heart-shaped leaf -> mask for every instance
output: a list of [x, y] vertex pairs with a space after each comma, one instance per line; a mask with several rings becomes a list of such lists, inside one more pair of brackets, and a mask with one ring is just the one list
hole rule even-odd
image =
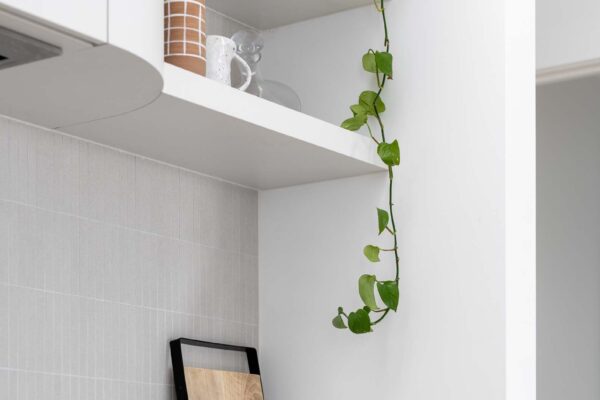
[[390, 78], [392, 78], [393, 72], [393, 57], [391, 53], [387, 52], [376, 52], [374, 56], [376, 64], [377, 69], [381, 72], [386, 75]]
[[377, 70], [376, 58], [375, 54], [371, 51], [370, 51], [363, 55], [362, 59], [362, 63], [364, 70], [368, 72], [375, 73]]
[[360, 129], [367, 121], [367, 115], [365, 114], [357, 114], [353, 116], [353, 117], [346, 120], [342, 123], [341, 127], [348, 130], [352, 131], [356, 131]]
[[363, 252], [367, 259], [372, 262], [379, 262], [380, 260], [379, 256], [380, 250], [380, 248], [376, 246], [371, 245], [367, 245], [364, 249]]
[[378, 282], [377, 285], [378, 292], [382, 300], [386, 306], [395, 311], [396, 311], [398, 306], [399, 300], [399, 291], [398, 284], [394, 281], [386, 281], [384, 282]]
[[380, 114], [385, 111], [385, 105], [382, 100], [377, 94], [376, 92], [372, 91], [363, 91], [359, 97], [359, 104], [364, 107], [368, 115], [376, 115], [375, 110]]
[[383, 143], [385, 142], [379, 144], [377, 150], [379, 156], [384, 163], [389, 166], [396, 166], [400, 164], [400, 151], [398, 142], [399, 141], [395, 140], [391, 143]]
[[350, 107], [350, 109], [352, 112], [354, 116], [359, 115], [365, 115], [367, 114], [367, 110], [365, 109], [363, 105], [359, 104], [355, 104]]
[[333, 326], [338, 329], [346, 329], [347, 327], [341, 315], [337, 315], [337, 316], [333, 318], [332, 323]]
[[378, 309], [377, 303], [376, 303], [374, 290], [375, 290], [376, 277], [373, 275], [362, 275], [359, 279], [359, 294], [364, 303], [370, 310], [374, 310]]
[[389, 221], [389, 215], [387, 211], [378, 208], [377, 210], [378, 216], [378, 222], [379, 234], [380, 234], [385, 230], [388, 225]]
[[371, 332], [371, 323], [369, 315], [364, 309], [360, 309], [355, 312], [350, 313], [348, 317], [348, 326], [351, 331], [356, 334], [362, 334], [366, 333]]

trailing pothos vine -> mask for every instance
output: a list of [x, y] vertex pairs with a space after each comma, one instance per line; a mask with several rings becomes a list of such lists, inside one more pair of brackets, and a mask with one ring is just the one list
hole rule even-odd
[[[390, 45], [384, 0], [374, 0], [375, 6], [382, 16], [385, 36], [384, 41], [385, 52], [371, 49], [363, 56], [362, 61], [364, 70], [374, 75], [378, 86], [377, 91], [366, 90], [360, 94], [358, 103], [349, 107], [354, 116], [342, 122], [342, 127], [352, 131], [356, 131], [366, 126], [371, 138], [377, 145], [377, 153], [388, 168], [389, 186], [387, 210], [377, 208], [379, 235], [385, 234], [393, 236], [393, 247], [388, 249], [383, 248], [373, 245], [367, 245], [364, 249], [364, 256], [373, 263], [380, 262], [380, 253], [392, 253], [395, 263], [395, 280], [380, 280], [374, 275], [365, 274], [360, 277], [358, 283], [359, 294], [365, 306], [347, 314], [342, 307], [338, 307], [338, 313], [332, 322], [335, 328], [347, 329], [356, 334], [372, 332], [372, 328], [386, 318], [390, 311], [397, 311], [399, 299], [399, 263], [397, 234], [393, 208], [393, 181], [394, 177], [393, 168], [400, 164], [400, 153], [398, 141], [387, 143], [385, 128], [381, 116], [385, 111], [385, 105], [381, 97], [387, 81], [393, 77], [393, 57], [390, 51]], [[369, 121], [375, 119], [380, 133], [380, 139], [375, 137]], [[375, 294], [376, 287], [383, 306], [379, 306]]]

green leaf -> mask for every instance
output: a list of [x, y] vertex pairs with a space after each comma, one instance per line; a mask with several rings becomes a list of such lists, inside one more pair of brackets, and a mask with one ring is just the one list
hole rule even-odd
[[376, 115], [375, 110], [380, 114], [385, 111], [385, 105], [380, 97], [378, 97], [377, 93], [373, 91], [363, 91], [359, 97], [359, 104], [364, 107], [368, 115]]
[[388, 225], [389, 221], [389, 215], [387, 211], [378, 208], [377, 210], [378, 216], [378, 222], [379, 234], [380, 234], [385, 230]]
[[376, 52], [375, 56], [374, 56], [377, 69], [381, 72], [386, 75], [390, 78], [392, 78], [393, 72], [393, 57], [391, 53], [387, 52]]
[[346, 329], [347, 327], [341, 315], [337, 315], [337, 316], [333, 318], [332, 323], [335, 328], [340, 329]]
[[375, 73], [377, 70], [376, 57], [374, 53], [370, 51], [363, 55], [362, 59], [362, 63], [364, 70], [368, 72]]
[[365, 109], [363, 105], [359, 104], [355, 104], [350, 107], [350, 109], [352, 112], [354, 116], [359, 115], [365, 115], [367, 114], [367, 110]]
[[374, 310], [378, 309], [377, 303], [376, 303], [374, 290], [376, 281], [376, 277], [373, 275], [362, 275], [359, 279], [359, 294], [364, 303], [369, 309]]
[[366, 333], [371, 332], [371, 323], [369, 315], [364, 309], [360, 309], [355, 312], [350, 313], [348, 317], [348, 326], [351, 332], [358, 334], [362, 334]]
[[376, 246], [371, 245], [367, 245], [364, 249], [364, 255], [372, 262], [379, 262], [380, 260], [379, 256], [380, 250], [380, 248]]
[[389, 166], [395, 166], [400, 164], [400, 151], [398, 141], [394, 140], [391, 144], [387, 143], [379, 143], [377, 151], [379, 156], [384, 163]]
[[386, 281], [384, 282], [378, 282], [377, 285], [378, 292], [382, 300], [386, 306], [395, 311], [396, 311], [398, 306], [399, 300], [399, 289], [397, 283], [394, 281]]
[[366, 123], [367, 119], [367, 115], [365, 114], [356, 114], [355, 116], [344, 121], [341, 126], [345, 129], [352, 131], [356, 131], [358, 130]]

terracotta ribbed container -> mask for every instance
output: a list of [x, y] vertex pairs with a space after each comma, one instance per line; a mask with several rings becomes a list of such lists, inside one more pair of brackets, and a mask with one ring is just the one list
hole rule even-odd
[[164, 5], [164, 45], [165, 61], [205, 77], [206, 71], [206, 13], [205, 0], [165, 0]]

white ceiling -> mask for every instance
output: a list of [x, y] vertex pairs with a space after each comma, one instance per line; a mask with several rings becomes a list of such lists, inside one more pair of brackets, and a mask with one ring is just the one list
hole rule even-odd
[[270, 29], [317, 17], [326, 15], [370, 4], [372, 4], [372, 0], [256, 0], [207, 0], [207, 6], [212, 9], [224, 14], [245, 24], [260, 30]]

